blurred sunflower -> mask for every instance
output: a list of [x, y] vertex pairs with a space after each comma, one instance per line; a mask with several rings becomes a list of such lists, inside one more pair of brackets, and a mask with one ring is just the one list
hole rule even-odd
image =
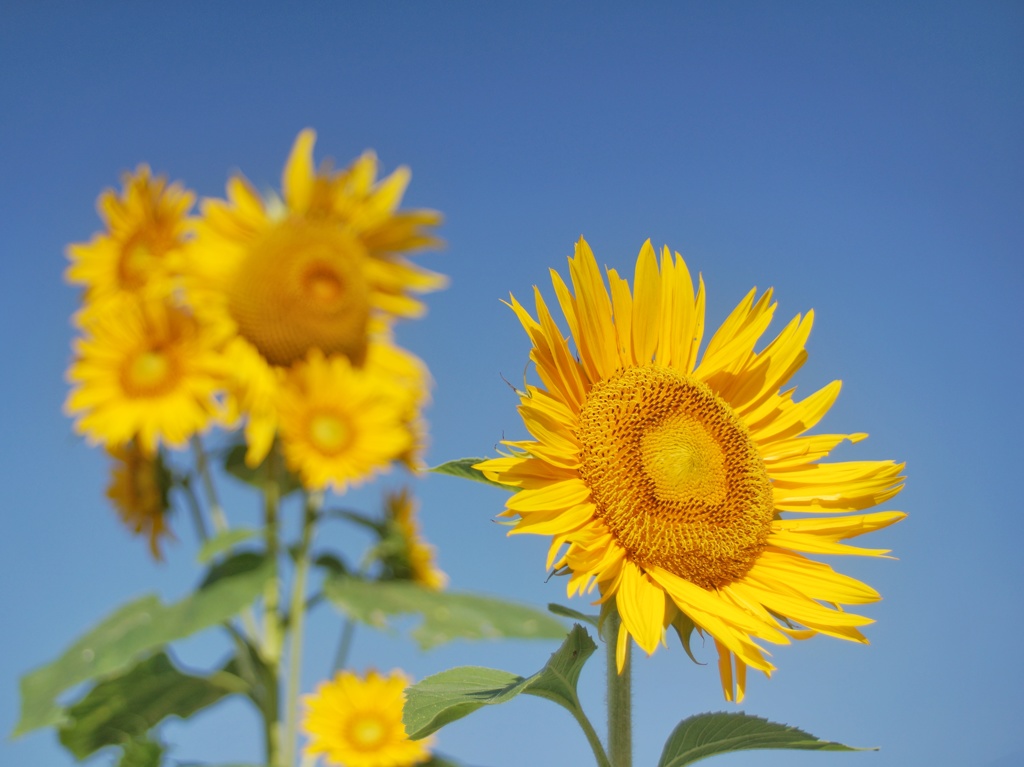
[[370, 670], [363, 679], [351, 672], [340, 672], [330, 681], [321, 683], [314, 694], [304, 697], [306, 713], [301, 726], [309, 739], [305, 751], [308, 757], [324, 756], [328, 763], [342, 767], [410, 767], [430, 759], [431, 738], [414, 741], [409, 740], [402, 719], [404, 692], [411, 680], [397, 670], [386, 676]]
[[313, 349], [306, 360], [293, 366], [285, 376], [278, 401], [282, 449], [289, 468], [298, 473], [305, 486], [316, 489], [332, 486], [341, 493], [349, 484], [358, 484], [384, 469], [410, 449], [414, 437], [404, 421], [409, 405], [410, 394], [388, 377], [376, 374], [372, 369], [355, 369], [345, 356], [326, 357], [317, 349]]
[[219, 339], [214, 329], [199, 324], [190, 313], [161, 301], [125, 301], [114, 311], [92, 312], [83, 322], [83, 335], [74, 342], [75, 359], [66, 374], [73, 387], [65, 403], [66, 414], [75, 417], [75, 429], [93, 442], [115, 447], [135, 439], [146, 454], [153, 455], [160, 443], [180, 449], [192, 436], [205, 430], [218, 412], [217, 393], [224, 379]]
[[205, 200], [185, 278], [189, 299], [206, 321], [222, 327], [233, 339], [226, 349], [235, 375], [232, 390], [238, 412], [250, 416], [246, 434], [250, 446], [247, 462], [257, 464], [271, 447], [275, 423], [273, 401], [281, 370], [303, 359], [312, 348], [328, 355], [345, 355], [357, 368], [365, 362], [371, 339], [385, 331], [391, 318], [419, 316], [424, 306], [410, 294], [439, 289], [446, 279], [411, 264], [403, 255], [438, 243], [429, 230], [440, 223], [440, 214], [424, 210], [397, 211], [410, 175], [405, 167], [377, 182], [377, 160], [368, 152], [343, 171], [335, 172], [326, 163], [318, 173], [313, 166], [314, 131], [306, 129], [298, 135], [282, 178], [283, 199], [264, 201], [243, 177], [232, 177], [227, 186], [228, 200]]
[[835, 513], [859, 511], [891, 499], [902, 487], [901, 465], [890, 461], [821, 462], [841, 441], [861, 441], [866, 434], [804, 435], [824, 416], [840, 391], [838, 380], [798, 402], [791, 389], [779, 391], [803, 364], [814, 313], [796, 317], [761, 351], [753, 350], [775, 313], [770, 290], [757, 299], [755, 288], [735, 309], [697, 357], [704, 331], [704, 281], [696, 291], [683, 258], [664, 249], [660, 263], [648, 240], [636, 262], [633, 292], [614, 269], [607, 270], [608, 288], [587, 243], [581, 238], [568, 266], [573, 290], [552, 270], [554, 288], [575, 345], [575, 356], [536, 288], [536, 319], [513, 297], [510, 304], [533, 343], [531, 355], [544, 388], [526, 386], [519, 409], [532, 440], [505, 443], [512, 453], [477, 465], [489, 478], [521, 489], [509, 499], [504, 515], [516, 518], [512, 532], [553, 535], [548, 564], [569, 573], [569, 596], [599, 587], [602, 602], [613, 604], [622, 620], [616, 644], [620, 671], [631, 636], [650, 655], [672, 625], [686, 642], [692, 626], [714, 637], [725, 698], [742, 700], [748, 666], [768, 673], [773, 669], [756, 639], [782, 644], [819, 633], [866, 643], [858, 628], [873, 621], [840, 608], [879, 600], [876, 590], [800, 553], [882, 556], [886, 550], [856, 548], [839, 542], [890, 525], [906, 516], [896, 511], [840, 516], [783, 519], [780, 512]]
[[426, 542], [422, 535], [416, 515], [416, 504], [414, 498], [406, 487], [399, 491], [388, 494], [385, 500], [386, 525], [393, 530], [398, 550], [388, 557], [387, 562], [396, 577], [402, 577], [429, 589], [438, 591], [444, 588], [448, 580], [447, 575], [437, 567], [434, 547]]
[[170, 508], [168, 498], [171, 478], [158, 453], [152, 456], [141, 450], [136, 442], [132, 441], [124, 445], [108, 448], [108, 453], [113, 460], [110, 483], [106, 491], [106, 496], [113, 504], [125, 526], [137, 535], [144, 535], [148, 538], [150, 550], [154, 559], [161, 560], [160, 543], [162, 539], [174, 537], [166, 523]]
[[169, 296], [173, 288], [173, 278], [180, 271], [182, 254], [187, 241], [190, 211], [196, 196], [178, 183], [168, 184], [164, 176], [153, 177], [148, 166], [140, 165], [134, 173], [124, 173], [122, 194], [109, 189], [102, 193], [97, 202], [98, 211], [106, 226], [106, 231], [95, 235], [90, 242], [69, 245], [67, 252], [70, 264], [66, 272], [67, 281], [85, 286], [84, 300], [87, 308], [102, 308], [110, 301], [128, 296], [137, 297], [145, 293], [154, 293], [159, 297]]

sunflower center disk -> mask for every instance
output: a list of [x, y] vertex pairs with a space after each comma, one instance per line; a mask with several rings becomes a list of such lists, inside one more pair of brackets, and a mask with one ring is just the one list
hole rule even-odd
[[121, 285], [127, 289], [139, 289], [145, 282], [147, 277], [153, 270], [156, 265], [158, 258], [148, 243], [143, 241], [138, 236], [130, 240], [123, 246], [120, 260], [118, 264]]
[[128, 357], [121, 370], [121, 383], [125, 392], [134, 396], [152, 396], [160, 394], [171, 389], [178, 378], [178, 370], [174, 360], [168, 353], [153, 349], [144, 349]]
[[351, 430], [346, 420], [333, 413], [318, 413], [311, 418], [308, 426], [310, 442], [322, 453], [328, 455], [335, 455], [343, 451], [349, 444], [351, 440]]
[[349, 727], [349, 741], [356, 750], [370, 752], [377, 751], [386, 738], [387, 730], [384, 724], [378, 717], [370, 716], [361, 716], [353, 719]]
[[365, 356], [370, 305], [370, 289], [365, 274], [367, 253], [356, 240], [334, 226], [313, 222], [292, 222], [277, 226], [248, 256], [229, 291], [228, 308], [242, 335], [250, 341], [271, 364], [285, 366], [303, 358], [310, 348], [319, 348], [326, 354], [341, 353], [359, 365]]
[[705, 384], [666, 367], [632, 367], [594, 386], [580, 414], [581, 476], [591, 490], [597, 513], [638, 566], [659, 566], [707, 589], [723, 586], [746, 575], [765, 546], [775, 510], [768, 474], [745, 426], [728, 405]]

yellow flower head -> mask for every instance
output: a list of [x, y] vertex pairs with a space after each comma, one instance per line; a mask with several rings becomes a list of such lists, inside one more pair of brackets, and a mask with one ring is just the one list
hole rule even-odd
[[412, 581], [432, 590], [442, 590], [448, 582], [447, 575], [437, 567], [435, 559], [435, 549], [422, 538], [420, 527], [416, 515], [417, 510], [415, 500], [407, 488], [400, 491], [387, 495], [385, 505], [387, 522], [396, 531], [401, 550], [397, 557], [391, 557], [393, 569], [400, 570]]
[[113, 504], [125, 526], [137, 535], [146, 535], [149, 540], [150, 551], [154, 559], [161, 560], [160, 539], [174, 537], [167, 525], [167, 518], [169, 510], [168, 493], [170, 478], [158, 454], [154, 457], [145, 453], [134, 441], [119, 447], [107, 448], [113, 462], [111, 469], [111, 481], [105, 494]]
[[313, 350], [306, 361], [293, 366], [285, 377], [278, 402], [282, 447], [289, 468], [297, 472], [307, 487], [321, 489], [331, 486], [343, 492], [349, 484], [358, 484], [385, 469], [409, 450], [414, 438], [404, 420], [409, 408], [410, 393], [389, 378], [378, 374], [373, 369], [355, 369], [344, 356], [325, 357], [319, 350]]
[[423, 210], [397, 211], [410, 175], [404, 167], [378, 182], [375, 155], [368, 152], [343, 171], [333, 171], [327, 163], [317, 172], [313, 165], [314, 131], [306, 129], [299, 134], [285, 168], [282, 181], [283, 199], [265, 202], [242, 176], [232, 177], [227, 186], [228, 200], [205, 200], [185, 279], [189, 299], [205, 320], [221, 326], [234, 339], [226, 349], [236, 381], [232, 389], [238, 411], [260, 422], [246, 429], [251, 448], [246, 460], [253, 465], [263, 458], [273, 436], [272, 402], [280, 377], [277, 371], [303, 360], [313, 348], [328, 356], [344, 355], [357, 367], [365, 363], [370, 343], [393, 318], [421, 315], [424, 306], [410, 294], [441, 288], [445, 279], [408, 263], [403, 254], [438, 243], [429, 230], [440, 223], [439, 213]]
[[340, 672], [330, 681], [321, 683], [314, 694], [304, 697], [306, 713], [301, 726], [309, 739], [305, 750], [308, 757], [323, 756], [328, 763], [340, 767], [410, 767], [428, 760], [432, 738], [415, 741], [409, 740], [402, 720], [404, 692], [411, 681], [397, 669], [385, 677], [370, 669], [364, 679], [351, 672]]
[[106, 232], [95, 235], [90, 242], [70, 245], [67, 251], [70, 263], [65, 275], [70, 282], [86, 286], [85, 301], [89, 307], [101, 307], [111, 300], [153, 292], [161, 296], [169, 295], [173, 288], [173, 278], [179, 271], [189, 223], [188, 215], [196, 197], [177, 183], [168, 185], [165, 177], [152, 177], [148, 166], [140, 165], [133, 174], [124, 174], [122, 195], [108, 189], [99, 196], [97, 208], [106, 226]]
[[[519, 409], [532, 440], [508, 443], [513, 454], [478, 464], [489, 478], [521, 489], [509, 499], [504, 515], [516, 518], [512, 532], [553, 535], [548, 564], [569, 572], [569, 595], [599, 587], [602, 602], [613, 602], [622, 620], [616, 649], [620, 671], [630, 637], [650, 655], [663, 640], [668, 625], [688, 634], [690, 622], [715, 640], [726, 699], [742, 700], [748, 665], [767, 673], [774, 669], [755, 640], [781, 643], [819, 633], [866, 643], [858, 628], [873, 621], [839, 608], [879, 600], [876, 590], [802, 554], [884, 555], [887, 551], [855, 548], [840, 541], [890, 525], [906, 515], [895, 511], [836, 516], [869, 508], [892, 498], [902, 487], [901, 465], [890, 461], [822, 462], [843, 440], [860, 441], [866, 434], [807, 435], [839, 395], [838, 380], [798, 402], [784, 386], [804, 362], [813, 313], [794, 318], [778, 336], [759, 351], [754, 349], [775, 313], [770, 290], [758, 298], [752, 289], [698, 355], [704, 331], [704, 283], [695, 290], [683, 258], [664, 249], [660, 262], [649, 241], [640, 250], [632, 288], [611, 268], [607, 288], [590, 248], [582, 237], [569, 264], [572, 289], [553, 271], [554, 289], [575, 346], [575, 355], [536, 288], [536, 319], [512, 297], [511, 305], [533, 343], [531, 354], [543, 387], [526, 386]], [[783, 518], [782, 512], [799, 512], [801, 518]]]
[[152, 455], [161, 442], [171, 447], [182, 447], [190, 437], [206, 429], [219, 408], [215, 396], [224, 379], [217, 336], [210, 328], [199, 325], [189, 313], [161, 301], [127, 301], [118, 305], [117, 311], [91, 312], [83, 326], [84, 336], [75, 341], [75, 359], [67, 374], [73, 387], [64, 406], [67, 413], [76, 418], [75, 430], [86, 435], [90, 442], [119, 447], [136, 438], [145, 453]]

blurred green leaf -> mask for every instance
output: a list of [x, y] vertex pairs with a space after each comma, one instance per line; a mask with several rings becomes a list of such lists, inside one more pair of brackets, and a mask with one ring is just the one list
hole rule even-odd
[[234, 548], [238, 544], [255, 537], [260, 534], [258, 530], [250, 528], [234, 528], [225, 531], [207, 540], [202, 546], [197, 555], [197, 561], [201, 564], [206, 564], [219, 555]]
[[576, 624], [542, 670], [527, 679], [501, 670], [478, 667], [459, 667], [433, 675], [407, 688], [403, 719], [410, 738], [420, 739], [484, 706], [503, 703], [523, 693], [534, 695], [552, 700], [577, 715], [581, 711], [576, 688], [582, 666], [596, 649], [596, 645], [583, 627]]
[[323, 569], [336, 576], [345, 576], [349, 572], [347, 565], [337, 555], [326, 553], [315, 555], [312, 564]]
[[489, 459], [483, 458], [464, 458], [446, 462], [437, 466], [429, 468], [430, 472], [463, 478], [497, 487], [508, 492], [517, 492], [518, 488], [495, 482], [487, 478], [482, 471], [472, 467], [476, 464]]
[[379, 629], [389, 628], [388, 616], [404, 614], [421, 614], [425, 620], [411, 632], [421, 648], [428, 649], [455, 639], [492, 639], [511, 638], [556, 639], [565, 635], [565, 627], [546, 613], [527, 606], [492, 597], [464, 592], [433, 591], [407, 581], [372, 582], [350, 577], [329, 576], [324, 585], [324, 595], [350, 617]]
[[56, 660], [25, 675], [21, 680], [21, 717], [12, 735], [18, 736], [37, 728], [61, 724], [64, 712], [56, 699], [61, 693], [80, 683], [115, 674], [129, 667], [141, 657], [167, 644], [229, 619], [259, 596], [266, 581], [273, 576], [274, 568], [272, 561], [259, 555], [247, 554], [233, 557], [213, 568], [203, 583], [194, 593], [171, 605], [164, 605], [156, 595], [147, 595], [121, 607], [76, 641]]
[[276, 466], [272, 475], [266, 459], [256, 467], [251, 467], [246, 464], [245, 459], [247, 447], [244, 443], [233, 445], [227, 452], [224, 459], [224, 469], [231, 475], [245, 483], [253, 486], [263, 491], [269, 483], [276, 481], [279, 485], [279, 489], [281, 497], [302, 489], [302, 485], [297, 476], [290, 472], [282, 465]]
[[585, 614], [556, 603], [548, 603], [548, 610], [553, 614], [592, 625], [596, 629], [599, 625], [599, 615]]
[[164, 750], [162, 744], [146, 739], [133, 740], [123, 744], [121, 759], [117, 763], [117, 767], [160, 767]]
[[845, 751], [877, 750], [850, 747], [842, 744], [821, 740], [797, 728], [776, 723], [740, 712], [728, 713], [719, 712], [695, 715], [681, 722], [671, 734], [665, 746], [657, 767], [684, 767], [708, 756], [735, 751], [757, 749], [779, 749]]
[[60, 742], [80, 760], [107, 746], [124, 744], [127, 739], [141, 739], [149, 730], [166, 717], [173, 716], [185, 718], [231, 694], [246, 692], [248, 685], [236, 675], [223, 670], [204, 677], [189, 675], [178, 670], [165, 653], [161, 652], [141, 662], [124, 673], [100, 682], [81, 700], [67, 709], [65, 722], [59, 729]]

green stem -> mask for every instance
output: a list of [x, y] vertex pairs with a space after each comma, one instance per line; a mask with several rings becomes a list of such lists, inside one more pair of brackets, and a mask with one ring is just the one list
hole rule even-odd
[[608, 751], [612, 767], [632, 767], [632, 748], [631, 681], [631, 639], [627, 640], [625, 660], [621, 673], [617, 671], [616, 649], [620, 623], [619, 613], [613, 608], [608, 612], [605, 622], [607, 657], [608, 736]]
[[283, 638], [282, 618], [279, 612], [281, 577], [279, 557], [279, 524], [278, 515], [280, 500], [280, 488], [276, 475], [277, 457], [273, 449], [267, 458], [268, 472], [268, 481], [264, 489], [264, 530], [267, 555], [274, 567], [274, 575], [265, 583], [263, 595], [264, 625], [262, 648], [263, 658], [275, 682], [274, 689], [268, 692], [268, 705], [264, 713], [267, 763], [271, 767], [282, 767], [281, 754], [281, 731], [279, 693], [276, 681], [280, 679], [280, 672]]
[[307, 578], [310, 566], [309, 553], [320, 508], [323, 502], [323, 492], [309, 494], [306, 501], [301, 539], [298, 553], [289, 610], [288, 631], [289, 629], [289, 665], [285, 703], [285, 754], [289, 765], [293, 764], [297, 750], [298, 738], [297, 718], [298, 714], [298, 695], [301, 684], [301, 666], [302, 658], [304, 621], [307, 610], [306, 601], [306, 590]]
[[205, 543], [209, 537], [202, 511], [189, 475], [185, 475], [178, 479], [178, 483], [183, 490], [186, 497], [193, 523], [198, 537], [201, 543]]
[[355, 629], [355, 622], [351, 617], [346, 617], [344, 621], [342, 631], [339, 642], [334, 661], [332, 676], [342, 669], [346, 664], [348, 655], [350, 650]]
[[228, 529], [227, 519], [222, 506], [220, 504], [209, 467], [209, 463], [201, 440], [197, 435], [191, 439], [196, 458], [196, 467], [202, 481], [215, 531], [219, 533]]

